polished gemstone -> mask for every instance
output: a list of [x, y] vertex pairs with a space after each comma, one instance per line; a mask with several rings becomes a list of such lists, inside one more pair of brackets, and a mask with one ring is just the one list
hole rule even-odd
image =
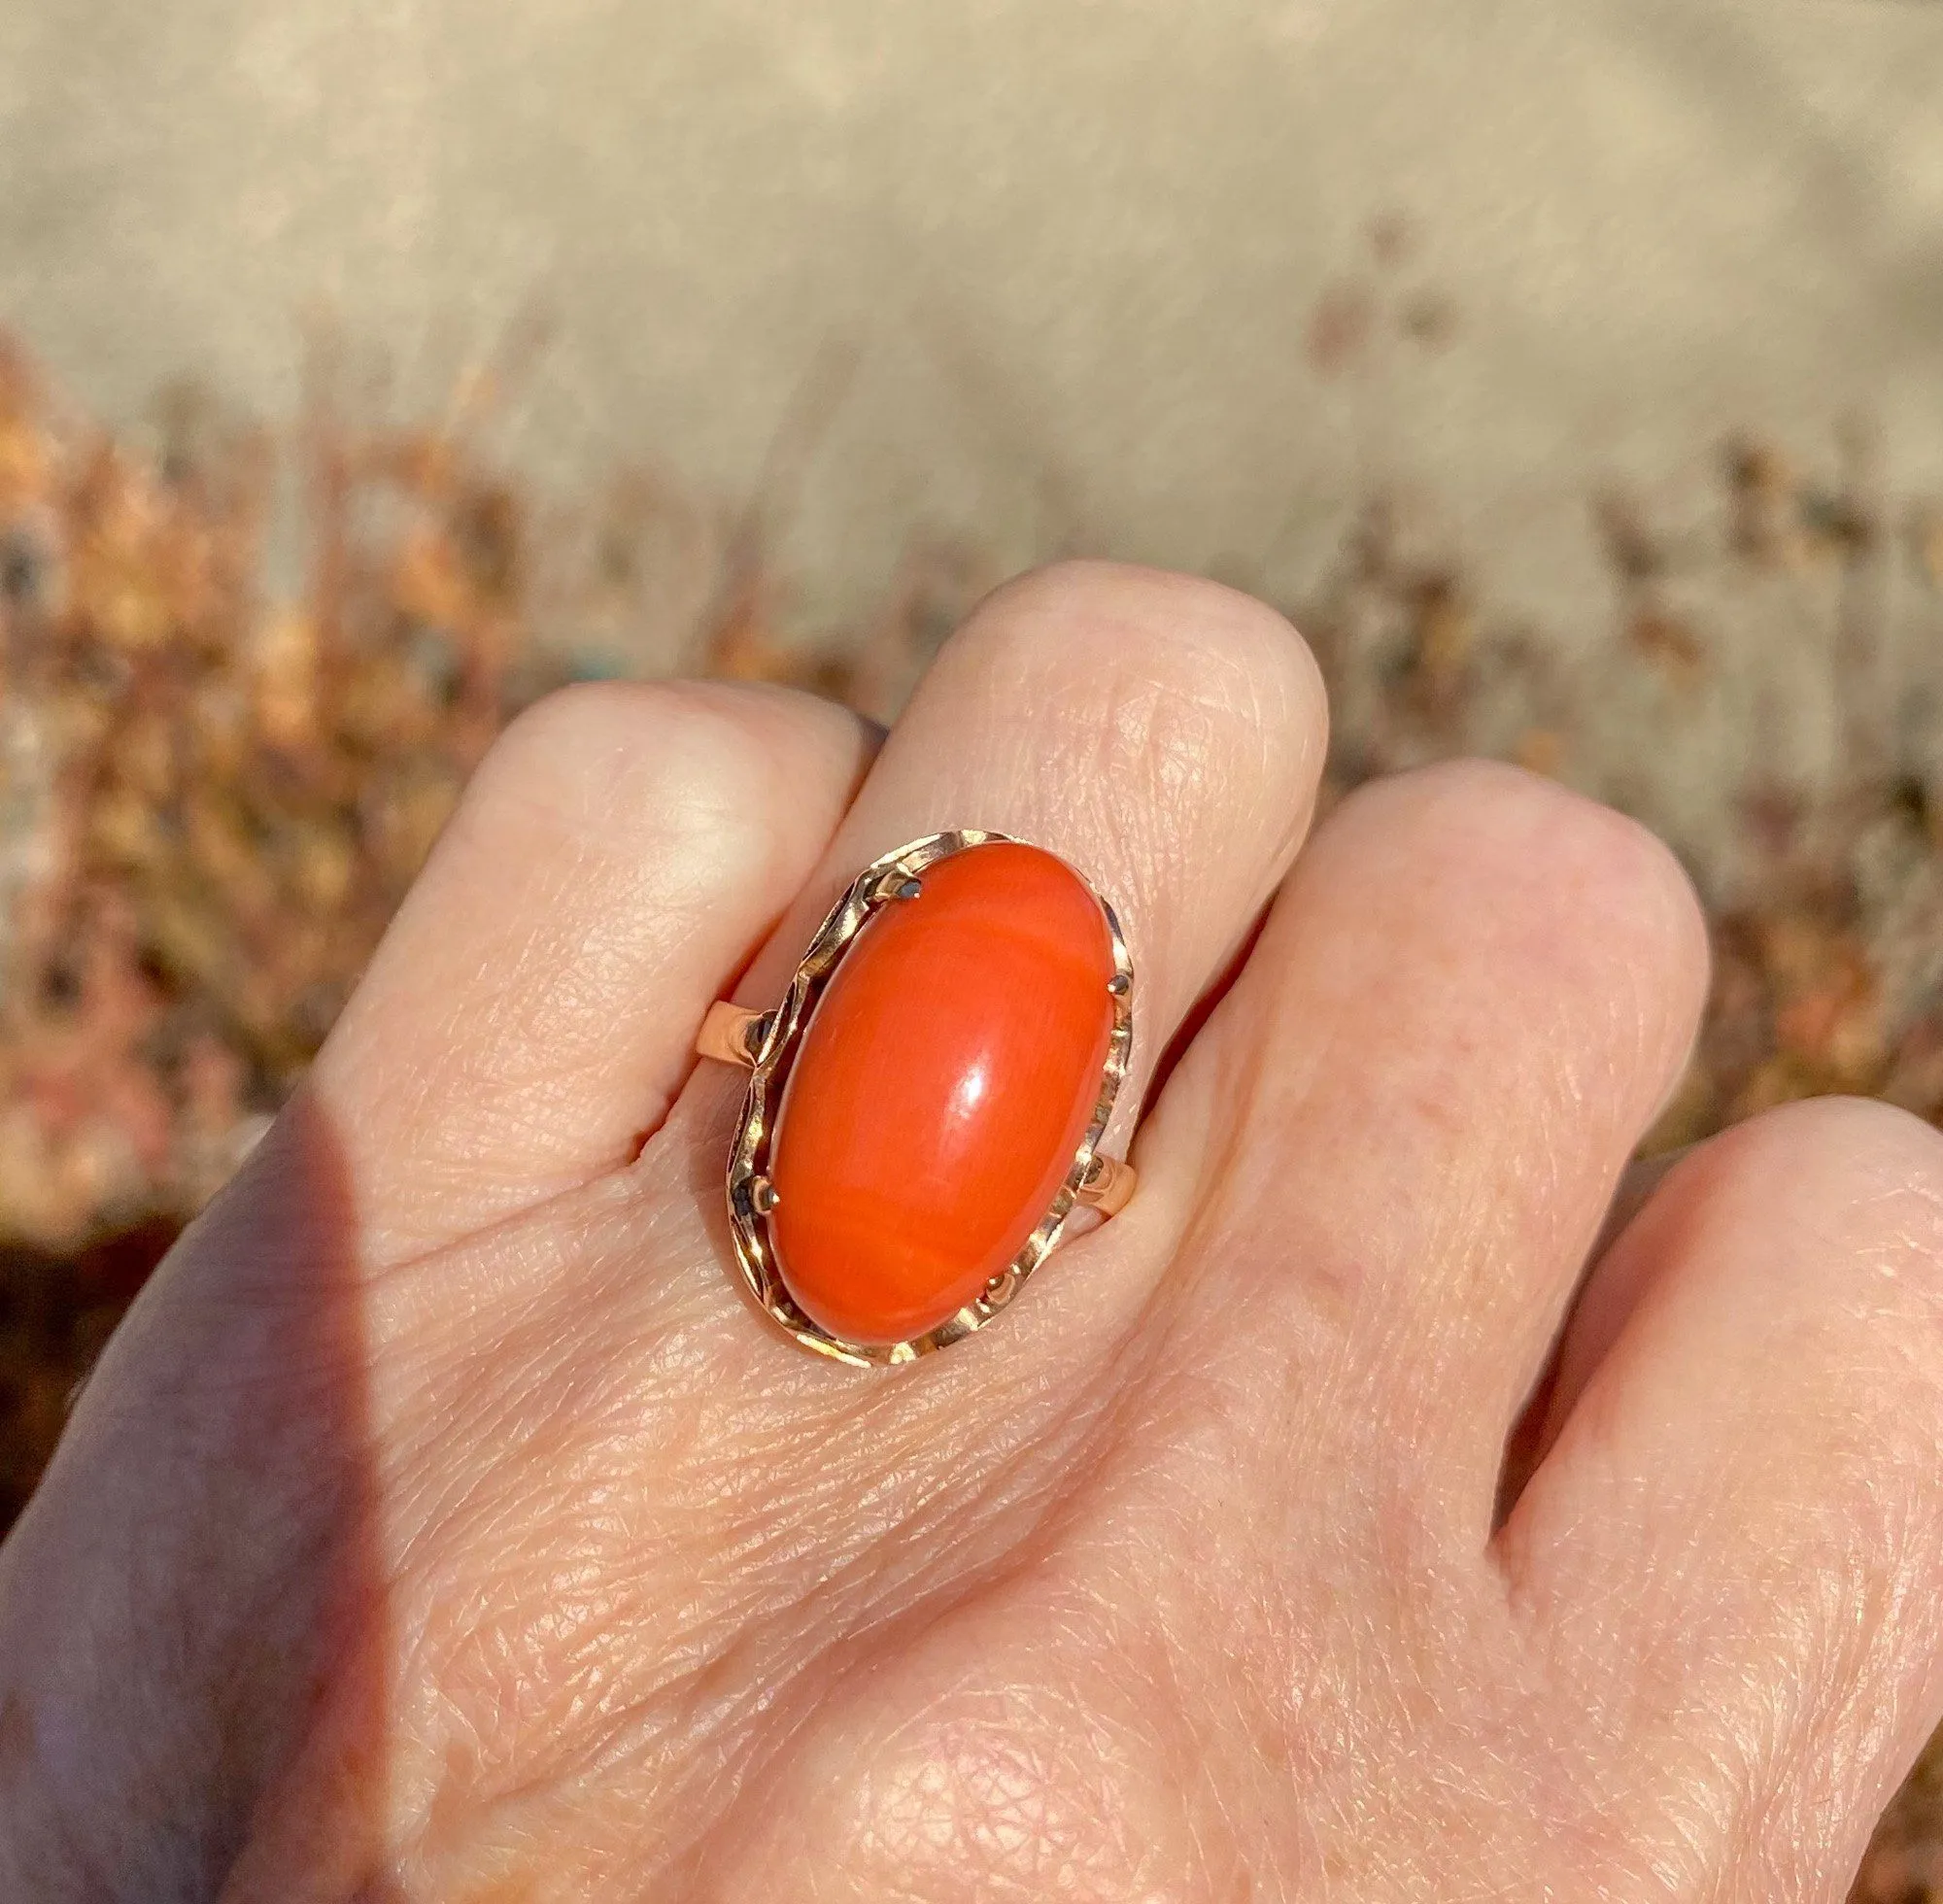
[[879, 1344], [911, 1339], [939, 1326], [1009, 1265], [1053, 1204], [1094, 1113], [1113, 1022], [1113, 949], [1103, 910], [1083, 882], [1056, 856], [1024, 844], [996, 842], [963, 850], [923, 870], [917, 897], [887, 899], [852, 943], [814, 1008], [786, 1085], [769, 1159], [775, 1201], [769, 1231], [783, 1280], [800, 1307], [826, 1329], [848, 1342]]

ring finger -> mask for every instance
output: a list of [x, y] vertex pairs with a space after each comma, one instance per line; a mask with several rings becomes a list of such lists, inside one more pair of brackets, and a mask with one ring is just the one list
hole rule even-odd
[[[1123, 1148], [1157, 1056], [1201, 994], [1230, 964], [1304, 837], [1326, 741], [1323, 695], [1312, 658], [1289, 625], [1255, 601], [1206, 582], [1098, 563], [1070, 565], [1024, 578], [988, 599], [941, 654], [887, 742], [818, 869], [736, 995], [753, 1007], [774, 1003], [818, 918], [857, 870], [884, 852], [925, 833], [971, 826], [1008, 833], [1060, 854], [1110, 901], [1121, 919], [1137, 974], [1133, 1065], [1104, 1144], [1110, 1154]], [[714, 1162], [738, 1081], [711, 1067], [698, 1073], [683, 1114]], [[1036, 1334], [1059, 1335], [1077, 1320], [1044, 1308], [1049, 1275], [1035, 1285]], [[1088, 1285], [1087, 1313], [1099, 1322], [1104, 1292]], [[1139, 1279], [1113, 1285], [1131, 1299]]]

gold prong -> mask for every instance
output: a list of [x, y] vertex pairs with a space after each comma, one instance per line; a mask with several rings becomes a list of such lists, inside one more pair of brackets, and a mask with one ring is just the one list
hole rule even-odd
[[922, 891], [921, 880], [904, 866], [892, 864], [876, 874], [863, 895], [865, 904], [872, 906], [883, 904], [896, 900], [910, 900], [919, 897]]
[[697, 1037], [696, 1047], [698, 1055], [752, 1070], [756, 1062], [756, 1047], [760, 1042], [760, 1032], [756, 1029], [764, 1013], [718, 1001], [709, 1007]]
[[1132, 1198], [1137, 1184], [1137, 1173], [1129, 1164], [1095, 1154], [1074, 1195], [1076, 1203], [1096, 1209], [1108, 1218], [1119, 1213]]
[[750, 1188], [750, 1200], [753, 1208], [760, 1214], [768, 1214], [777, 1207], [779, 1200], [773, 1182], [766, 1176], [757, 1176], [752, 1182]]

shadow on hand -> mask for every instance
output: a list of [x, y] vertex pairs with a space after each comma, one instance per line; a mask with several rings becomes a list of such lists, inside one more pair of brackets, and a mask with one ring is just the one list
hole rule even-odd
[[340, 1144], [315, 1101], [299, 1093], [240, 1173], [159, 1266], [88, 1377], [49, 1473], [0, 1555], [0, 1894], [45, 1899], [282, 1899], [300, 1871], [306, 1894], [390, 1899], [384, 1829], [389, 1637], [356, 1206]]

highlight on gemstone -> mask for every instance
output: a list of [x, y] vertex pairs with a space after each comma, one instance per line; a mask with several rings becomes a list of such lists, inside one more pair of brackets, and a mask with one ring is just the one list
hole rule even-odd
[[1053, 854], [1020, 842], [994, 841], [967, 847], [923, 868], [915, 897], [885, 898], [845, 951], [815, 1005], [789, 1071], [770, 1145], [768, 1233], [778, 1274], [799, 1308], [833, 1337], [866, 1346], [911, 1341], [940, 1326], [1013, 1264], [1064, 1186], [1097, 1105], [1115, 1017], [1113, 939], [1102, 905], [1075, 872]]

